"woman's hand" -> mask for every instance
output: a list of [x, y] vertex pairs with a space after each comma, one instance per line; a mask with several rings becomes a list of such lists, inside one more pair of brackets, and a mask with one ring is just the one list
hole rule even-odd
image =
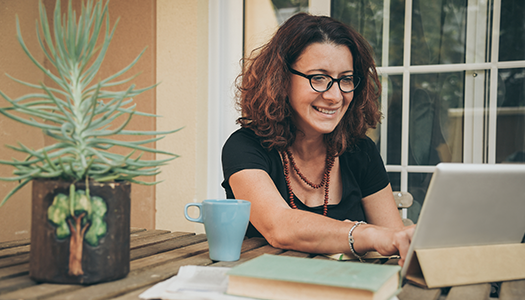
[[374, 249], [382, 255], [387, 256], [399, 254], [401, 258], [398, 263], [401, 267], [405, 262], [406, 257], [413, 236], [416, 224], [402, 228], [392, 229], [383, 227], [373, 226], [364, 229], [362, 234], [370, 234], [369, 238], [370, 238]]
[[[366, 225], [358, 227], [363, 229], [358, 232], [354, 233], [354, 236], [359, 235], [359, 237], [355, 245], [357, 253], [362, 253], [368, 251], [376, 251], [383, 256], [400, 255], [399, 265], [403, 266], [414, 232], [416, 224], [414, 225], [398, 228], [390, 228], [372, 225]], [[367, 244], [372, 246], [371, 248], [363, 249], [359, 246]], [[344, 220], [344, 222], [354, 222], [350, 220]]]

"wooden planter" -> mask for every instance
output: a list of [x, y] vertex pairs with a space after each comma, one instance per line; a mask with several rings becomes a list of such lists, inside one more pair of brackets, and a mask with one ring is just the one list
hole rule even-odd
[[131, 186], [129, 182], [109, 183], [103, 183], [91, 182], [87, 191], [84, 182], [77, 182], [72, 190], [69, 182], [54, 180], [34, 180], [32, 194], [32, 214], [31, 237], [30, 266], [30, 277], [40, 282], [89, 284], [114, 280], [124, 277], [129, 273], [130, 251], [130, 196]]

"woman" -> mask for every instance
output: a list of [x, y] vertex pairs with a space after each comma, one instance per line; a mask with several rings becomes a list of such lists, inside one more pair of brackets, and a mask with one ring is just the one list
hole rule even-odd
[[313, 253], [353, 253], [359, 257], [368, 251], [376, 250], [383, 255], [400, 254], [402, 266], [413, 232], [413, 227], [404, 227], [395, 204], [385, 168], [375, 145], [365, 134], [368, 129], [376, 126], [381, 116], [378, 108], [379, 82], [369, 44], [357, 32], [345, 25], [328, 17], [319, 17], [301, 13], [292, 17], [281, 26], [273, 38], [250, 59], [246, 61], [239, 86], [238, 102], [243, 114], [238, 121], [243, 127], [231, 135], [223, 149], [224, 186], [228, 198], [246, 199], [252, 203], [248, 236], [263, 235], [273, 247]]

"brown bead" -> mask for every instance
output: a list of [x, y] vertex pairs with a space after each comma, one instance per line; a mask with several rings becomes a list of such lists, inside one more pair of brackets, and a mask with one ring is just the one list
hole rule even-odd
[[289, 148], [285, 151], [281, 152], [284, 168], [284, 173], [285, 179], [289, 193], [290, 205], [293, 209], [298, 209], [294, 201], [294, 196], [293, 191], [291, 186], [289, 166], [288, 158], [293, 168], [301, 180], [314, 189], [317, 189], [324, 186], [325, 187], [324, 198], [323, 211], [323, 215], [326, 216], [327, 215], [329, 195], [329, 189], [330, 173], [335, 161], [335, 156], [327, 154], [325, 166], [325, 169], [321, 183], [315, 184], [310, 181], [301, 173], [294, 160], [293, 155]]

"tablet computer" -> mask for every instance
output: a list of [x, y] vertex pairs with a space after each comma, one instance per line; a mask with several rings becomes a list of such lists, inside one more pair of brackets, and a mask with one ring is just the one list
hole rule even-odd
[[471, 164], [441, 163], [436, 166], [425, 198], [402, 272], [404, 278], [415, 250], [422, 249], [459, 247], [464, 246], [521, 243], [525, 233], [525, 164]]

